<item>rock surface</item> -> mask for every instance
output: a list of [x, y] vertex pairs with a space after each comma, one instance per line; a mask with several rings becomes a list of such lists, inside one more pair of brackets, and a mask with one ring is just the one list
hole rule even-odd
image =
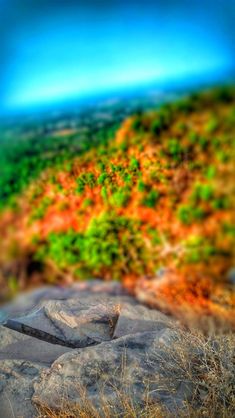
[[47, 342], [25, 335], [13, 330], [0, 326], [0, 360], [19, 360], [36, 362], [41, 364], [47, 366], [51, 365], [55, 360], [63, 354], [71, 350], [70, 348], [63, 346], [51, 344]]
[[126, 294], [128, 293], [123, 288], [119, 282], [105, 282], [101, 280], [90, 280], [90, 281], [75, 283], [72, 285], [67, 287], [57, 286], [49, 286], [19, 295], [12, 303], [8, 303], [0, 309], [0, 323], [4, 322], [9, 318], [13, 318], [22, 316], [32, 311], [32, 309], [44, 301], [61, 300], [67, 300], [73, 298], [77, 298], [82, 299], [87, 296], [96, 295], [105, 297], [110, 296], [126, 298], [127, 301], [132, 302], [135, 300]]
[[120, 309], [120, 311], [113, 336], [113, 338], [118, 338], [126, 335], [140, 333], [138, 332], [156, 331], [160, 331], [165, 328], [170, 326], [171, 322], [169, 318], [165, 315], [158, 311], [149, 309], [145, 306], [137, 305], [124, 304]]
[[95, 296], [83, 296], [83, 300], [75, 299], [69, 299], [66, 301], [52, 301], [44, 302], [30, 313], [17, 319], [13, 318], [6, 321], [6, 326], [22, 333], [56, 344], [64, 345], [68, 347], [77, 348], [90, 346], [105, 341], [111, 340], [113, 336], [115, 326], [118, 319], [121, 301], [111, 297], [107, 299]]
[[[37, 405], [47, 405], [53, 409], [64, 409], [61, 400], [66, 392], [70, 405], [81, 403], [84, 389], [90, 402], [99, 410], [101, 397], [122, 413], [119, 398], [120, 391], [136, 404], [143, 406], [147, 396], [146, 390], [148, 387], [148, 396], [149, 402], [159, 402], [172, 411], [177, 407], [182, 407], [184, 400], [189, 399], [192, 394], [186, 386], [182, 391], [182, 384], [176, 379], [171, 382], [170, 390], [164, 387], [163, 380], [167, 378], [166, 365], [172, 359], [167, 352], [164, 342], [164, 334], [166, 330], [162, 329], [161, 331], [145, 332], [126, 336], [111, 342], [105, 342], [93, 347], [76, 350], [72, 353], [65, 354], [53, 363], [52, 367], [42, 375], [40, 381], [35, 382], [33, 399]], [[171, 375], [176, 376], [181, 374], [176, 364], [171, 366]], [[171, 330], [171, 334], [167, 333], [167, 340], [171, 339], [172, 344], [175, 338], [175, 332]]]
[[34, 383], [43, 369], [43, 366], [37, 363], [27, 361], [15, 360], [0, 360], [0, 418], [32, 418], [37, 416], [37, 410], [31, 399], [35, 389], [33, 387]]
[[[95, 281], [73, 289], [49, 288], [47, 293], [45, 289], [22, 297], [4, 308], [2, 316], [6, 318], [4, 326], [0, 326], [0, 374], [2, 383], [0, 387], [0, 418], [9, 418], [21, 416], [27, 418], [36, 416], [35, 406], [45, 405], [49, 408], [63, 410], [62, 399], [66, 400], [66, 408], [81, 401], [81, 392], [85, 390], [88, 399], [97, 409], [101, 409], [101, 398], [122, 412], [118, 390], [124, 392], [135, 404], [142, 405], [145, 400], [147, 386], [150, 402], [158, 401], [170, 410], [183, 405], [184, 400], [190, 398], [193, 389], [176, 377], [179, 371], [177, 363], [173, 361], [169, 352], [180, 337], [173, 320], [158, 311], [150, 309], [140, 304], [133, 298], [126, 295], [118, 284], [108, 284]], [[169, 374], [166, 365], [171, 365]]]

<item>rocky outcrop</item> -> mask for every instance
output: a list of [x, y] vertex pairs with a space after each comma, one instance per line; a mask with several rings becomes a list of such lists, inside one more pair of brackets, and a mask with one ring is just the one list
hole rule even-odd
[[30, 336], [27, 336], [16, 331], [0, 326], [0, 339], [1, 343], [0, 350], [0, 361], [5, 360], [20, 360], [25, 361], [36, 362], [41, 364], [45, 366], [50, 366], [58, 357], [67, 352], [72, 350], [70, 348], [63, 346], [51, 344], [45, 341], [34, 338]]
[[113, 296], [114, 297], [121, 297], [131, 303], [135, 303], [135, 300], [129, 296], [125, 290], [120, 284], [119, 282], [106, 282], [99, 280], [90, 280], [90, 281], [74, 283], [73, 285], [65, 287], [63, 286], [50, 286], [44, 287], [25, 293], [19, 295], [12, 303], [8, 303], [0, 309], [0, 323], [4, 322], [9, 318], [14, 318], [22, 316], [30, 312], [41, 303], [46, 301], [61, 300], [67, 300], [72, 298], [76, 298], [80, 300], [87, 296], [97, 295], [105, 298]]
[[156, 310], [149, 309], [146, 307], [139, 304], [133, 305], [125, 303], [121, 306], [118, 318], [113, 335], [113, 338], [118, 338], [126, 335], [133, 334], [142, 333], [140, 332], [160, 331], [169, 327], [174, 324], [167, 316]]
[[[131, 297], [126, 295], [118, 285], [107, 284], [96, 281], [75, 290], [50, 288], [47, 295], [45, 291], [26, 295], [25, 309], [19, 300], [4, 309], [5, 323], [0, 328], [1, 347], [0, 352], [0, 371], [6, 383], [0, 387], [1, 404], [3, 412], [0, 418], [12, 418], [12, 409], [15, 416], [34, 417], [36, 413], [35, 405], [39, 407], [43, 406], [60, 411], [80, 403], [85, 391], [87, 399], [99, 411], [104, 401], [121, 413], [123, 406], [120, 400], [120, 390], [135, 404], [142, 406], [146, 400], [146, 389], [148, 393], [148, 400], [153, 403], [158, 402], [172, 411], [176, 407], [182, 407], [184, 401], [192, 396], [193, 388], [178, 379], [179, 366], [172, 360], [170, 350], [181, 336], [173, 320], [158, 311], [150, 309], [138, 303]], [[170, 374], [166, 368], [166, 364], [170, 365]]]
[[[62, 409], [61, 400], [66, 392], [70, 404], [74, 405], [81, 403], [84, 389], [88, 399], [97, 410], [102, 409], [101, 399], [105, 399], [105, 403], [110, 404], [116, 411], [123, 412], [123, 406], [120, 402], [120, 392], [136, 405], [143, 406], [148, 396], [149, 403], [159, 402], [173, 412], [175, 406], [182, 407], [183, 401], [191, 394], [186, 391], [182, 391], [181, 383], [176, 379], [171, 384], [171, 391], [163, 384], [163, 380], [167, 377], [164, 373], [165, 364], [170, 361], [170, 357], [167, 353], [164, 342], [165, 337], [173, 342], [175, 337], [175, 332], [162, 329], [161, 331], [145, 332], [125, 336], [110, 342], [105, 342], [93, 347], [76, 350], [61, 357], [53, 363], [52, 367], [42, 375], [40, 380], [35, 383], [33, 401], [39, 405], [46, 405], [52, 409]], [[172, 365], [172, 376], [177, 374], [177, 365]]]
[[0, 360], [0, 418], [10, 418], [14, 417], [31, 418], [37, 416], [37, 408], [31, 400], [34, 392], [34, 383], [38, 378], [44, 367], [37, 363], [27, 361], [15, 360]]

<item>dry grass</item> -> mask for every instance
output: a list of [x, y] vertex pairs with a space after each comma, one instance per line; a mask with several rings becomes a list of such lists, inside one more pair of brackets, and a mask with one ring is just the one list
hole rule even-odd
[[73, 408], [68, 408], [67, 411], [58, 412], [54, 412], [50, 409], [44, 408], [39, 415], [38, 418], [140, 418], [165, 418], [166, 416], [162, 409], [159, 405], [149, 406], [143, 409], [138, 410], [132, 406], [130, 402], [124, 402], [123, 407], [125, 408], [121, 414], [113, 410], [112, 406], [108, 405], [104, 405], [99, 413], [92, 405], [90, 405], [88, 399], [84, 404], [78, 405]]
[[[167, 348], [168, 361], [162, 362], [162, 374], [161, 387], [165, 390], [171, 391], [171, 383], [177, 379], [178, 382], [184, 382], [185, 385], [192, 388], [193, 394], [191, 401], [185, 404], [183, 410], [176, 409], [172, 412], [166, 410], [159, 404], [151, 404], [147, 395], [145, 405], [141, 407], [135, 404], [131, 398], [122, 389], [116, 390], [120, 405], [118, 409], [106, 400], [104, 396], [100, 395], [99, 411], [90, 401], [85, 389], [79, 389], [80, 403], [73, 406], [64, 400], [56, 412], [45, 407], [40, 409], [38, 418], [159, 418], [169, 418], [173, 417], [182, 418], [234, 418], [235, 414], [235, 336], [231, 334], [206, 337], [200, 333], [182, 331], [173, 348]], [[173, 375], [172, 370], [173, 364], [177, 366], [178, 373]], [[156, 362], [161, 360], [156, 352]]]
[[[178, 378], [189, 385], [194, 386], [194, 392], [191, 402], [186, 404], [184, 411], [178, 411], [175, 415], [181, 418], [198, 418], [202, 417], [215, 418], [233, 418], [235, 415], [235, 338], [234, 334], [221, 335], [206, 337], [198, 332], [196, 333], [182, 333], [182, 338], [177, 342], [172, 351], [172, 362], [178, 364], [181, 374]], [[170, 378], [171, 371], [170, 364], [167, 362], [166, 366]]]

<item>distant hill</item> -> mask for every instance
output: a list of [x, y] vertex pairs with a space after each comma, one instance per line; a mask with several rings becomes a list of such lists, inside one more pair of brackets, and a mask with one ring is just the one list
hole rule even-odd
[[[132, 291], [146, 294], [146, 300], [169, 311], [177, 312], [193, 306], [195, 310], [231, 319], [235, 306], [232, 269], [235, 265], [234, 253], [235, 243], [235, 141], [235, 121], [234, 88], [224, 88], [201, 93], [172, 103], [162, 105], [159, 109], [146, 112], [140, 111], [127, 118], [119, 128], [114, 124], [106, 125], [92, 133], [96, 147], [92, 147], [87, 131], [85, 147], [68, 152], [77, 132], [66, 137], [68, 148], [64, 140], [60, 143], [63, 133], [55, 138], [54, 147], [55, 159], [51, 159], [51, 151], [44, 148], [42, 154], [38, 142], [33, 143], [39, 153], [33, 158], [28, 157], [34, 173], [34, 167], [40, 159], [42, 166], [26, 182], [19, 197], [14, 197], [12, 207], [3, 209], [0, 221], [0, 228], [2, 239], [0, 256], [3, 288], [13, 291], [44, 281], [64, 283], [82, 278], [99, 277], [107, 280], [114, 279], [121, 280]], [[16, 185], [21, 181], [25, 166], [20, 166], [21, 172], [15, 172]], [[4, 182], [5, 194], [12, 195]], [[57, 162], [58, 155], [63, 155]], [[98, 141], [99, 134], [103, 139]]]

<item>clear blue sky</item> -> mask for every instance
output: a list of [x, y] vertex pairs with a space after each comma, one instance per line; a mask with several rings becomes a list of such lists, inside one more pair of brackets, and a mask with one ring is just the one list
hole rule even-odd
[[227, 71], [234, 66], [235, 60], [234, 48], [235, 42], [235, 2], [231, 0], [144, 0], [140, 2], [129, 0], [111, 0], [107, 1], [95, 0], [78, 1], [66, 0], [0, 0], [1, 11], [0, 38], [1, 36], [0, 103], [1, 110], [10, 110], [53, 101], [75, 96], [82, 96], [115, 88], [136, 85], [149, 81], [193, 76], [196, 80], [198, 75]]

